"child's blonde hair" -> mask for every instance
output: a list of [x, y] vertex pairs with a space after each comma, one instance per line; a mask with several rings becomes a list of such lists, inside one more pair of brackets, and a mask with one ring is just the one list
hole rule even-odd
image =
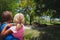
[[18, 13], [14, 16], [14, 20], [13, 21], [17, 20], [19, 23], [23, 23], [24, 25], [24, 15], [22, 13]]

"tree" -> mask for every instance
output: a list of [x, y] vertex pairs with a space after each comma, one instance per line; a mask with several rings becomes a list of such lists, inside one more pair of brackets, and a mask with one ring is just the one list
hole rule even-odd
[[0, 12], [7, 10], [14, 12], [14, 11], [18, 6], [17, 2], [20, 0], [16, 1], [18, 0], [0, 0]]
[[[33, 17], [35, 13], [34, 10], [35, 12], [35, 5], [34, 0], [25, 0], [18, 2], [20, 3], [19, 8], [25, 9], [24, 10], [23, 12], [25, 13], [25, 17], [27, 13], [30, 17], [30, 24], [32, 24]], [[21, 12], [21, 11], [20, 10], [20, 12]]]
[[51, 9], [56, 11], [55, 14], [54, 18], [55, 17], [56, 18], [60, 18], [60, 0], [44, 0], [45, 8], [46, 9]]
[[[16, 1], [18, 0], [0, 0], [0, 19], [2, 18], [2, 16], [1, 18], [2, 12], [7, 10], [12, 12], [15, 13], [15, 9], [18, 8], [19, 5], [16, 3], [20, 0]], [[14, 15], [14, 14], [13, 13], [13, 15]], [[1, 20], [0, 20], [0, 21], [1, 21]]]
[[[17, 4], [19, 0], [17, 1], [17, 0], [0, 0], [0, 19], [3, 17], [1, 16], [3, 11], [9, 10], [8, 11], [12, 11], [13, 13], [15, 13], [15, 9], [18, 8], [19, 5]], [[14, 14], [13, 15], [14, 15]], [[1, 20], [0, 21], [1, 21]]]

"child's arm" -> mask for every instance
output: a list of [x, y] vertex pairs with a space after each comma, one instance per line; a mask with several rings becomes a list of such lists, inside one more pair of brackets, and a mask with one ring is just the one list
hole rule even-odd
[[6, 35], [12, 32], [12, 31], [8, 29], [9, 30], [6, 30], [8, 25], [6, 25], [3, 30], [2, 29], [1, 35]]

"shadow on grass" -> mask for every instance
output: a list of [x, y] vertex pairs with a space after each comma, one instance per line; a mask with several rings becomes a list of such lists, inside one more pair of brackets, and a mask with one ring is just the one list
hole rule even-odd
[[40, 32], [38, 40], [60, 40], [60, 27], [56, 26], [58, 25], [53, 25], [56, 27], [47, 27], [49, 26], [45, 27], [33, 27], [32, 29], [38, 30]]

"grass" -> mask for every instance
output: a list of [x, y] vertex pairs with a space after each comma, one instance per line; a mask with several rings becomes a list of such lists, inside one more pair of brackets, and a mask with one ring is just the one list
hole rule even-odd
[[[24, 40], [31, 40], [31, 38], [33, 38], [33, 37], [38, 37], [42, 35], [43, 38], [41, 38], [45, 40], [45, 39], [48, 39], [48, 40], [60, 40], [60, 32], [59, 31], [60, 31], [60, 28], [58, 29], [57, 27], [55, 30], [54, 28], [48, 28], [48, 29], [44, 29], [44, 30], [42, 30], [43, 33], [41, 33], [41, 31], [35, 30], [34, 29], [25, 29], [25, 31], [24, 31]], [[43, 22], [41, 22], [42, 24], [47, 24], [47, 25], [54, 25], [50, 23], [48, 20], [47, 22], [44, 21]], [[57, 22], [55, 21], [55, 23], [53, 22], [54, 24], [60, 24], [60, 22]], [[47, 32], [47, 33], [44, 33], [44, 32]], [[44, 39], [44, 38], [46, 38]], [[44, 34], [43, 33], [44, 33]]]
[[[40, 31], [34, 29], [25, 29], [25, 31], [24, 31], [24, 40], [31, 40], [31, 38], [38, 37], [38, 39], [35, 39], [35, 40], [39, 40], [39, 37], [42, 38], [42, 40], [60, 40], [60, 28], [56, 28], [56, 29], [55, 28], [48, 28], [48, 29], [40, 30]], [[34, 40], [34, 39], [33, 40]]]
[[31, 40], [31, 38], [35, 37], [39, 37], [40, 32], [37, 30], [29, 29], [25, 29], [24, 34], [24, 40]]
[[25, 29], [24, 34], [25, 35], [32, 34], [32, 37], [38, 37], [40, 33], [38, 30], [29, 29]]

